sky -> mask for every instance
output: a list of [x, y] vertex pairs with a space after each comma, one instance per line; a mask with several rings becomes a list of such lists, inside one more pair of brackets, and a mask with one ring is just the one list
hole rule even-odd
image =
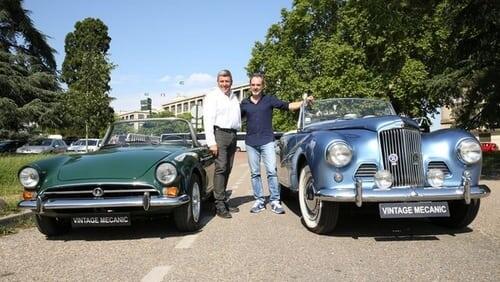
[[75, 23], [89, 17], [98, 18], [106, 24], [111, 41], [109, 52], [110, 61], [116, 66], [111, 75], [111, 96], [115, 98], [112, 105], [116, 112], [140, 110], [140, 100], [148, 97], [152, 99], [154, 109], [178, 96], [188, 96], [205, 93], [216, 85], [216, 73], [222, 69], [229, 69], [233, 73], [234, 87], [248, 82], [245, 68], [251, 56], [251, 51], [256, 41], [264, 41], [270, 25], [281, 22], [281, 9], [291, 9], [293, 0], [255, 0], [251, 1], [223, 0], [202, 1], [188, 0], [179, 1], [168, 0], [24, 0], [24, 9], [31, 11], [30, 16], [38, 30], [48, 36], [48, 44], [57, 51], [56, 58], [59, 71], [65, 58], [64, 43], [66, 35], [74, 30]]

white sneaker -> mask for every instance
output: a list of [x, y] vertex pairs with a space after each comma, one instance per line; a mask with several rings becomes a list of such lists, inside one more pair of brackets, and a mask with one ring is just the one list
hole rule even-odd
[[271, 211], [277, 214], [284, 214], [285, 212], [285, 211], [281, 205], [279, 201], [272, 201], [271, 204]]

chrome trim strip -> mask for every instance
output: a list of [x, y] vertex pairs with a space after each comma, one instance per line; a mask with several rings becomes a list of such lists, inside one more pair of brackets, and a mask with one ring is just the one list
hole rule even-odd
[[[49, 199], [40, 201], [40, 209], [37, 209], [37, 201], [33, 200], [29, 200], [21, 201], [17, 206], [21, 208], [44, 211], [45, 210], [70, 209], [102, 208], [133, 207], [144, 207], [143, 202], [143, 196], [142, 196], [112, 198], [80, 199]], [[176, 207], [187, 203], [191, 200], [187, 194], [172, 198], [155, 196], [150, 198], [150, 207]]]
[[71, 184], [58, 185], [49, 187], [45, 190], [49, 190], [54, 188], [71, 187], [75, 187], [94, 186], [129, 186], [127, 187], [134, 186], [141, 186], [148, 187], [153, 189], [156, 188], [152, 185], [148, 183], [144, 182], [137, 182], [131, 181], [133, 182], [83, 182]]
[[[429, 201], [452, 200], [456, 200], [465, 199], [464, 191], [464, 187], [452, 187], [450, 188], [414, 188], [380, 189], [363, 189], [363, 193], [361, 198], [363, 202], [394, 202], [417, 201]], [[343, 202], [356, 202], [356, 189], [339, 189], [321, 188], [316, 194], [322, 201]], [[470, 186], [470, 198], [473, 199], [487, 197], [491, 191], [486, 185], [479, 185], [477, 186]]]
[[[125, 190], [127, 189], [121, 190], [103, 189], [103, 190], [105, 194], [118, 193], [127, 193], [138, 192], [142, 193], [147, 192], [159, 192], [155, 189], [135, 189]], [[84, 193], [92, 194], [92, 190], [74, 190], [70, 191], [49, 191], [42, 194], [45, 195], [54, 195], [73, 194], [86, 194]]]

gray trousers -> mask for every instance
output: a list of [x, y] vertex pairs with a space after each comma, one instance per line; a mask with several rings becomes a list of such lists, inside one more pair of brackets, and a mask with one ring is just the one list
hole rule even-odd
[[214, 195], [216, 207], [220, 207], [224, 205], [226, 198], [226, 192], [228, 180], [232, 169], [235, 154], [236, 150], [236, 133], [226, 132], [221, 130], [215, 129], [215, 140], [218, 147], [218, 155], [215, 161], [214, 184]]

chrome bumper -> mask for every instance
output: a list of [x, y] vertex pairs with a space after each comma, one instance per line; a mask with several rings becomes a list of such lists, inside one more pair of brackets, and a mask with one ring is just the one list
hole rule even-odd
[[325, 188], [321, 189], [314, 194], [323, 201], [342, 202], [355, 202], [359, 208], [363, 202], [396, 202], [419, 201], [459, 200], [464, 199], [468, 204], [473, 199], [485, 197], [490, 194], [490, 189], [485, 185], [472, 186], [466, 181], [463, 186], [455, 187], [431, 188], [425, 188], [421, 187], [413, 188], [370, 189], [362, 189], [361, 181], [357, 181], [354, 189], [339, 189]]
[[50, 199], [42, 200], [41, 198], [37, 198], [37, 200], [28, 200], [22, 201], [17, 205], [21, 208], [34, 210], [38, 213], [43, 213], [44, 210], [73, 209], [107, 208], [130, 207], [142, 207], [147, 211], [151, 207], [176, 207], [188, 203], [191, 198], [187, 195], [183, 195], [171, 198], [155, 196], [150, 196], [148, 192], [142, 196], [109, 198], [82, 199], [66, 198]]

